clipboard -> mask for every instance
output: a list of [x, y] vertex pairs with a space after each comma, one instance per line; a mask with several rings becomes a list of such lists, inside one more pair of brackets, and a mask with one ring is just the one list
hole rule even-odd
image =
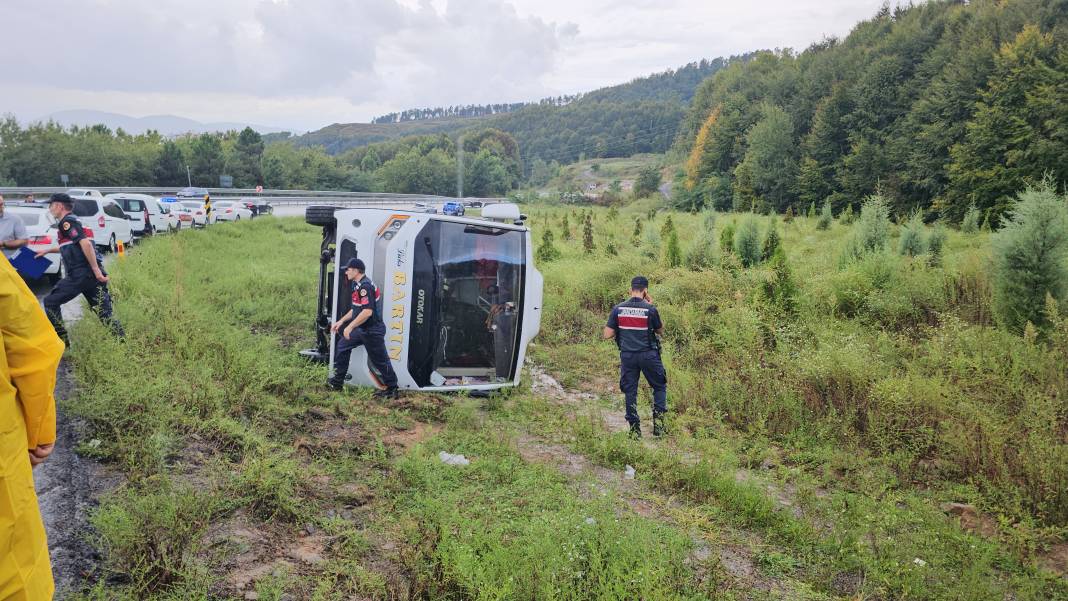
[[25, 247], [21, 247], [14, 255], [10, 257], [10, 261], [18, 272], [27, 278], [36, 279], [41, 277], [52, 264], [51, 260], [44, 256], [37, 258], [34, 252]]

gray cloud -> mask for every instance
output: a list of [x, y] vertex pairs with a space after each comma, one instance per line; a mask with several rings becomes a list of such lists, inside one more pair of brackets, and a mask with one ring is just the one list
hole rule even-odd
[[46, 85], [93, 91], [241, 93], [268, 96], [307, 96], [334, 93], [355, 102], [379, 100], [386, 91], [413, 99], [428, 94], [441, 103], [452, 93], [473, 98], [498, 91], [510, 96], [531, 91], [530, 82], [552, 68], [558, 47], [556, 28], [535, 18], [518, 16], [512, 7], [489, 0], [456, 0], [441, 15], [427, 3], [410, 9], [394, 0], [314, 0], [214, 2], [210, 0], [154, 1], [15, 0], [4, 3], [4, 20], [24, 31], [49, 32], [32, 43], [11, 45], [0, 57], [0, 71], [8, 84]]
[[534, 100], [544, 96], [592, 90], [696, 60], [772, 47], [802, 48], [826, 34], [844, 36], [858, 20], [871, 17], [883, 0], [766, 0], [758, 4], [724, 0], [139, 0], [0, 0], [0, 20], [10, 35], [0, 59], [3, 88], [0, 109], [30, 120], [63, 109], [94, 109], [138, 115], [172, 113], [207, 121], [246, 121], [306, 129], [334, 122], [366, 120], [375, 115], [411, 107]]

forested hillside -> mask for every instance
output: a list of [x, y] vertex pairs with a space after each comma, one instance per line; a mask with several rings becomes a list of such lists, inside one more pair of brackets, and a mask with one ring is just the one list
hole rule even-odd
[[858, 24], [845, 40], [826, 40], [797, 55], [788, 51], [763, 53], [748, 62], [735, 62], [700, 85], [681, 128], [679, 147], [690, 154], [677, 198], [681, 205], [786, 211], [829, 201], [836, 213], [879, 189], [899, 215], [919, 209], [958, 221], [972, 203], [996, 222], [1022, 187], [1050, 172], [1058, 183], [1068, 180], [1068, 2], [1061, 0], [981, 0], [969, 3], [939, 1], [891, 10], [885, 7], [872, 19]]
[[[673, 143], [676, 130], [685, 112], [685, 108], [701, 81], [731, 63], [743, 61], [750, 55], [728, 59], [701, 60], [679, 68], [636, 79], [628, 83], [604, 88], [561, 102], [550, 99], [516, 108], [507, 104], [508, 110], [495, 110], [469, 111], [474, 114], [489, 113], [482, 116], [462, 117], [452, 115], [465, 113], [440, 109], [413, 109], [392, 115], [396, 123], [337, 124], [294, 138], [293, 142], [299, 146], [321, 146], [332, 154], [372, 143], [414, 135], [458, 132], [465, 129], [495, 128], [511, 133], [519, 142], [527, 173], [532, 170], [536, 161], [570, 163], [582, 157], [619, 157], [641, 152], [664, 152]], [[439, 110], [443, 116], [434, 119]]]
[[587, 93], [581, 97], [586, 101], [606, 101], [617, 102], [640, 101], [677, 101], [689, 104], [698, 86], [708, 77], [714, 74], [731, 62], [745, 60], [756, 53], [750, 53], [740, 56], [728, 58], [719, 57], [711, 60], [705, 59], [690, 63], [677, 69], [671, 69], [644, 77], [637, 78], [627, 83], [603, 88]]

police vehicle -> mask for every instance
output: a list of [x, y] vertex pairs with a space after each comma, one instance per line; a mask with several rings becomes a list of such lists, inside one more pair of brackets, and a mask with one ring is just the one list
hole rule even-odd
[[[515, 204], [501, 204], [488, 207], [479, 219], [403, 210], [310, 206], [306, 211], [306, 222], [322, 227], [317, 318], [317, 347], [301, 352], [307, 357], [332, 364], [336, 339], [330, 334], [330, 324], [351, 309], [350, 287], [340, 267], [353, 258], [362, 258], [379, 293], [379, 306], [386, 328], [385, 343], [400, 388], [436, 391], [485, 391], [517, 385], [528, 345], [540, 329], [543, 278], [534, 266], [531, 236]], [[346, 383], [382, 387], [362, 345], [352, 352]]]

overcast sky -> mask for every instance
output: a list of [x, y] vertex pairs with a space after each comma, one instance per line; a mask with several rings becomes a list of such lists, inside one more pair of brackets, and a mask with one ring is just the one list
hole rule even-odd
[[587, 91], [701, 59], [777, 47], [801, 49], [826, 36], [845, 36], [857, 21], [873, 17], [883, 0], [525, 0], [7, 0], [0, 0], [0, 19], [8, 35], [0, 59], [0, 113], [13, 113], [24, 121], [68, 109], [92, 109], [133, 115], [173, 114], [204, 121], [237, 121], [307, 130], [338, 122], [365, 122], [375, 116], [404, 108], [534, 100], [547, 96]]

